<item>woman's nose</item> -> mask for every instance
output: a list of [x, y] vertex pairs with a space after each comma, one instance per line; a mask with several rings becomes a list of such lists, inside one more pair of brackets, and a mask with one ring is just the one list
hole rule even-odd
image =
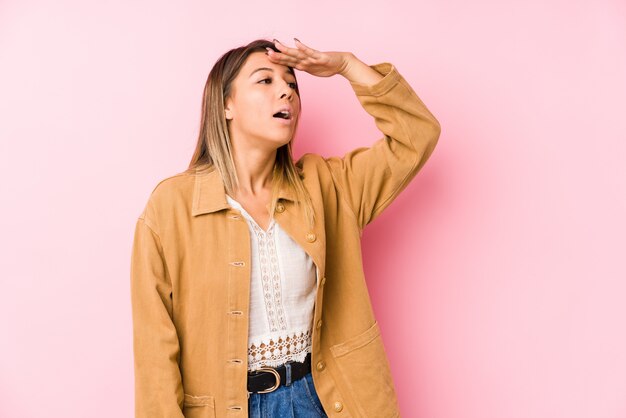
[[286, 96], [287, 96], [290, 100], [293, 95], [293, 91], [289, 85], [287, 84], [284, 85], [282, 93], [280, 97], [281, 99]]

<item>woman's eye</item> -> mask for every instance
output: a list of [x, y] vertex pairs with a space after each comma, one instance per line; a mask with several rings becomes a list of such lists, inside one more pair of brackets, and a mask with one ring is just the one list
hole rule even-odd
[[[291, 83], [287, 83], [289, 84], [291, 88], [296, 89], [297, 87], [297, 83], [293, 82]], [[266, 81], [270, 81], [271, 83], [271, 78], [267, 78], [259, 81], [261, 83], [265, 82]]]

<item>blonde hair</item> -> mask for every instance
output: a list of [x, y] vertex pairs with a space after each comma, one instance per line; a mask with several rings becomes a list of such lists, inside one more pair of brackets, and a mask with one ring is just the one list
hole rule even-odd
[[[227, 193], [232, 195], [239, 184], [232, 153], [231, 141], [224, 112], [224, 102], [231, 95], [233, 82], [249, 55], [255, 52], [265, 52], [267, 46], [279, 52], [273, 43], [264, 39], [258, 39], [244, 46], [232, 49], [223, 54], [214, 65], [209, 74], [205, 86], [202, 100], [201, 119], [199, 134], [196, 146], [187, 172], [214, 166], [221, 175]], [[292, 156], [292, 139], [289, 143], [278, 148], [272, 178], [272, 193], [270, 209], [270, 213], [274, 213], [277, 203], [279, 190], [283, 184], [292, 189], [296, 196], [297, 206], [304, 215], [311, 229], [314, 225], [315, 219], [312, 201], [302, 181], [302, 174], [294, 162]], [[300, 100], [299, 89], [296, 82], [296, 91]], [[299, 116], [294, 129], [298, 130]]]

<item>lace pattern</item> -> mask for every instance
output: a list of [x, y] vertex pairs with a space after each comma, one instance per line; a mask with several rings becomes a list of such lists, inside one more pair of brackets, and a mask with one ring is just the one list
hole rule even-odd
[[281, 296], [281, 280], [278, 263], [274, 233], [274, 225], [273, 221], [266, 233], [255, 223], [251, 223], [257, 235], [263, 291], [267, 316], [271, 332], [287, 329], [287, 323]]
[[[290, 361], [303, 361], [307, 354], [311, 352], [311, 339], [312, 321], [315, 293], [315, 274], [313, 262], [303, 249], [288, 236], [271, 217], [267, 232], [261, 228], [240, 203], [227, 195], [227, 199], [232, 206], [240, 210], [247, 222], [251, 233], [252, 242], [251, 265], [251, 293], [250, 308], [251, 322], [249, 330], [248, 351], [248, 371], [254, 371], [263, 366], [276, 367]], [[289, 278], [285, 281], [283, 275]]]
[[311, 350], [311, 335], [309, 330], [302, 332], [276, 336], [253, 342], [248, 349], [248, 371], [256, 370], [262, 366], [277, 367], [289, 361], [303, 361], [306, 356]]

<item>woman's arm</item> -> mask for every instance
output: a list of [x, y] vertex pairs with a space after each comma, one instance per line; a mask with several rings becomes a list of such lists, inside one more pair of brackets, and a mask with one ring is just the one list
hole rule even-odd
[[440, 124], [427, 108], [411, 87], [392, 64], [384, 63], [368, 66], [352, 55], [351, 64], [343, 74], [349, 81], [361, 104], [368, 113], [374, 117], [377, 126], [384, 136], [370, 147], [361, 147], [347, 153], [343, 158], [333, 157], [325, 159], [336, 183], [355, 213], [360, 228], [362, 229], [382, 212], [410, 182], [432, 154], [441, 132]]
[[361, 230], [383, 211], [408, 184], [429, 158], [437, 144], [441, 129], [440, 124], [409, 85], [392, 64], [384, 63], [368, 66], [351, 53], [331, 51], [323, 52], [310, 48], [296, 39], [296, 48], [290, 48], [279, 42], [275, 42], [279, 53], [269, 49], [268, 55], [272, 61], [302, 70], [316, 76], [328, 77], [339, 73], [350, 81], [351, 85], [364, 109], [375, 118], [375, 124], [385, 136], [370, 147], [362, 147], [349, 152], [342, 158], [325, 158], [335, 182], [356, 215]]
[[372, 85], [382, 80], [383, 76], [382, 75], [360, 60], [352, 53], [345, 53], [345, 65], [343, 70], [338, 72], [352, 83], [355, 83], [368, 85]]
[[183, 418], [182, 407], [184, 394], [179, 366], [180, 347], [177, 332], [172, 320], [172, 312], [171, 285], [159, 237], [155, 232], [156, 228], [143, 213], [136, 224], [131, 260], [131, 301], [132, 305], [135, 387], [135, 418], [169, 417], [174, 418]]

